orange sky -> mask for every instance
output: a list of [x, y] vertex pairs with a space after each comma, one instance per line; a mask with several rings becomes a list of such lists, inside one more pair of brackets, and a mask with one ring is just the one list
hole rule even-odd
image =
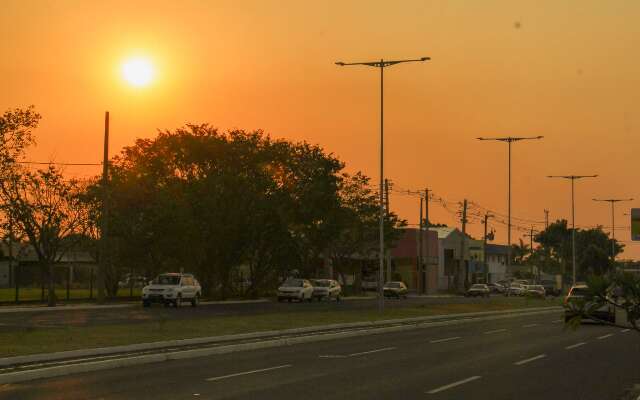
[[[469, 199], [506, 214], [506, 145], [473, 140], [480, 135], [545, 135], [544, 141], [515, 144], [513, 168], [513, 215], [543, 221], [543, 208], [551, 209], [551, 219], [570, 217], [569, 182], [545, 179], [547, 174], [601, 174], [598, 179], [577, 184], [577, 224], [610, 224], [609, 205], [591, 202], [591, 197], [637, 197], [639, 201], [618, 207], [617, 221], [622, 227], [630, 224], [623, 215], [631, 205], [640, 206], [635, 153], [640, 146], [638, 110], [640, 102], [640, 24], [640, 2], [619, 0], [529, 1], [266, 1], [67, 1], [3, 0], [0, 16], [0, 109], [35, 104], [44, 117], [31, 158], [41, 161], [97, 162], [101, 157], [103, 112], [108, 109], [112, 115], [112, 154], [138, 137], [153, 136], [157, 128], [174, 128], [188, 122], [209, 122], [220, 128], [264, 129], [274, 136], [319, 143], [348, 163], [348, 167], [378, 178], [379, 74], [371, 68], [337, 68], [332, 62], [431, 56], [432, 63], [396, 65], [385, 72], [386, 175], [402, 188], [428, 187], [449, 200]], [[152, 85], [134, 90], [120, 77], [121, 62], [135, 54], [151, 58], [158, 74]], [[391, 207], [414, 224], [417, 220], [418, 204], [415, 198], [393, 195]], [[454, 217], [435, 205], [432, 220], [452, 224]], [[640, 258], [640, 245], [629, 244], [624, 257]], [[67, 169], [69, 175], [88, 175], [94, 169]], [[506, 228], [496, 224], [498, 241], [506, 241]], [[483, 226], [470, 224], [469, 232], [479, 236]], [[619, 231], [618, 238], [629, 240], [628, 231]]]

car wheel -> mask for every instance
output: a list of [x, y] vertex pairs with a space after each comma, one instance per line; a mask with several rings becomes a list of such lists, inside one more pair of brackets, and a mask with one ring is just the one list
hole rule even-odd
[[292, 298], [289, 298], [287, 299], [290, 304], [292, 302]]
[[144, 301], [142, 302], [143, 306], [144, 307], [150, 307], [150, 302], [148, 301]]
[[339, 293], [336, 297], [336, 302], [340, 302], [341, 300], [341, 296]]
[[175, 308], [179, 308], [180, 307], [182, 303], [182, 299], [180, 295], [179, 295], [174, 302], [174, 304]]
[[191, 300], [191, 305], [192, 307], [196, 307], [198, 306], [200, 301], [200, 297], [199, 294], [195, 294], [197, 295]]

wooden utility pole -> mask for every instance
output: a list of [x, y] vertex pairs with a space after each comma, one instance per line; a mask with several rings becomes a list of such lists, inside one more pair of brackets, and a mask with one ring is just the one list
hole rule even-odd
[[484, 226], [483, 247], [483, 267], [485, 271], [485, 284], [489, 284], [489, 277], [488, 266], [486, 260], [486, 247], [487, 243], [488, 227], [488, 219], [493, 216], [487, 212], [484, 217]]
[[465, 290], [465, 286], [467, 278], [467, 270], [464, 258], [465, 258], [466, 227], [467, 219], [466, 217], [467, 213], [467, 200], [465, 199], [463, 203], [462, 218], [461, 222], [462, 224], [462, 234], [459, 265], [458, 272], [458, 283], [457, 288], [459, 292], [463, 292]]
[[[384, 182], [385, 190], [386, 215], [388, 221], [390, 218], [390, 210], [389, 187], [389, 181], [385, 178]], [[387, 268], [386, 266], [387, 276], [387, 281], [392, 281], [392, 273], [391, 252], [390, 248], [386, 250], [386, 260]]]
[[108, 217], [109, 213], [108, 194], [108, 176], [109, 154], [109, 111], [105, 112], [104, 131], [103, 165], [102, 188], [102, 216], [100, 226], [100, 256], [96, 287], [97, 285], [97, 300], [99, 304], [104, 303], [105, 297], [105, 274], [108, 263], [107, 259], [108, 249]]
[[429, 230], [430, 226], [429, 213], [429, 189], [425, 189], [425, 223], [424, 221], [426, 240], [425, 259], [423, 271], [423, 280], [424, 284], [423, 288], [423, 292], [425, 295], [428, 291], [428, 276], [430, 256], [429, 239]]

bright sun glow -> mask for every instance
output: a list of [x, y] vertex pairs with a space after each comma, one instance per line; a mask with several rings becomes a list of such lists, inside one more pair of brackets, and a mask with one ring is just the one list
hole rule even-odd
[[130, 59], [125, 62], [122, 67], [123, 76], [127, 82], [134, 86], [139, 87], [147, 86], [153, 80], [154, 74], [153, 66], [149, 60], [142, 58], [133, 58], [135, 59]]

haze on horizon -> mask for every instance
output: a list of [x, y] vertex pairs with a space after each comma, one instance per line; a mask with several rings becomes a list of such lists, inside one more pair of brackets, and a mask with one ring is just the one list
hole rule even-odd
[[[637, 185], [639, 136], [640, 60], [636, 45], [640, 36], [640, 3], [629, 1], [572, 0], [561, 3], [549, 0], [516, 2], [497, 0], [479, 2], [457, 1], [329, 1], [312, 4], [293, 1], [113, 1], [109, 2], [5, 0], [0, 18], [0, 86], [0, 110], [34, 104], [44, 118], [36, 134], [38, 145], [31, 157], [36, 161], [100, 162], [104, 111], [111, 111], [111, 155], [140, 137], [152, 137], [158, 129], [173, 129], [187, 123], [208, 122], [222, 129], [262, 129], [276, 137], [316, 142], [346, 162], [348, 170], [362, 170], [376, 182], [378, 175], [379, 83], [377, 71], [365, 68], [338, 68], [334, 62], [431, 56], [432, 62], [396, 66], [385, 71], [386, 176], [402, 189], [429, 188], [450, 201], [468, 199], [506, 215], [506, 145], [474, 140], [478, 136], [509, 135], [545, 135], [543, 141], [514, 144], [513, 170], [513, 216], [544, 221], [544, 208], [551, 210], [550, 219], [570, 218], [569, 182], [544, 178], [550, 174], [599, 174], [600, 178], [577, 183], [577, 224], [610, 226], [610, 208], [591, 198], [634, 197], [639, 200], [617, 207], [617, 226], [628, 226], [627, 209], [640, 203]], [[141, 57], [153, 64], [154, 77], [146, 86], [132, 86], [121, 76], [124, 61]], [[394, 194], [391, 207], [412, 224], [418, 220], [418, 200]], [[640, 246], [630, 243], [628, 230], [619, 230], [616, 236], [628, 246], [621, 258], [640, 258]], [[434, 204], [431, 220], [458, 226], [453, 214]], [[99, 173], [99, 167], [69, 167], [68, 174], [82, 176]], [[506, 242], [506, 226], [495, 224], [497, 242]], [[469, 225], [470, 234], [481, 237], [482, 225]]]

